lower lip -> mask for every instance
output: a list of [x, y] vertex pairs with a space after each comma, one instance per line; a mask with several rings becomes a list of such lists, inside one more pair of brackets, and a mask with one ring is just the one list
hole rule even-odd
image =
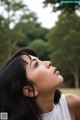
[[57, 71], [56, 70], [55, 75], [59, 75], [60, 73], [61, 72]]

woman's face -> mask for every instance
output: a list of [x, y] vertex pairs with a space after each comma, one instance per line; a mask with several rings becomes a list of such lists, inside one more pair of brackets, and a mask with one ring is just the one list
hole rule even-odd
[[32, 80], [34, 84], [34, 88], [40, 93], [46, 92], [50, 90], [54, 90], [56, 88], [63, 82], [63, 78], [60, 74], [58, 70], [57, 71], [56, 67], [52, 66], [51, 62], [49, 61], [42, 61], [40, 60], [36, 57], [30, 55], [30, 57], [25, 55], [23, 55], [22, 58], [23, 59], [27, 62], [29, 63], [26, 65], [26, 72], [27, 78], [31, 80], [31, 82]]

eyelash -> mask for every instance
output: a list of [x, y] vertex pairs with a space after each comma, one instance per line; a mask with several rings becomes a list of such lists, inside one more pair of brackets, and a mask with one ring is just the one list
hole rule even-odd
[[35, 62], [35, 68], [38, 67], [39, 63], [37, 62]]

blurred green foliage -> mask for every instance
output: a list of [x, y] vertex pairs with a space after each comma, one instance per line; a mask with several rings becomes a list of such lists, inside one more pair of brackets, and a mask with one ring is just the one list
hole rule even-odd
[[48, 60], [49, 59], [48, 54], [46, 43], [46, 42], [41, 39], [36, 39], [30, 43], [29, 46], [31, 48], [35, 50], [36, 50], [36, 51], [39, 55], [39, 59], [46, 60]]
[[80, 21], [80, 17], [78, 17], [75, 13], [71, 14], [68, 14], [70, 13], [64, 14], [62, 13], [59, 17], [59, 21], [57, 22], [55, 28], [54, 26], [46, 36], [48, 39], [48, 48], [50, 52], [50, 57], [54, 64], [55, 61], [55, 65], [60, 68], [64, 75], [67, 75], [67, 69], [70, 72], [74, 79], [76, 89], [77, 88], [80, 86], [79, 69], [80, 71], [80, 62], [79, 64], [80, 58], [79, 52], [80, 50], [80, 26], [79, 28]]
[[[49, 4], [51, 4], [52, 8], [54, 12], [61, 11], [68, 13], [69, 12], [70, 13], [76, 11], [74, 10], [79, 10], [80, 8], [80, 6], [79, 2], [75, 3], [61, 3], [61, 0], [44, 0], [45, 7], [46, 6]], [[65, 0], [64, 0], [65, 2], [67, 1]]]

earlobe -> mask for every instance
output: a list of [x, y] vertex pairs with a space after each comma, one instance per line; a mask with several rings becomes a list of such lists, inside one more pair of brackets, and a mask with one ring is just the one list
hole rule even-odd
[[35, 92], [35, 96], [38, 96], [38, 92], [37, 91], [33, 91]]
[[37, 91], [33, 91], [32, 87], [30, 86], [24, 86], [23, 89], [23, 94], [28, 97], [33, 97], [38, 95], [38, 92]]

